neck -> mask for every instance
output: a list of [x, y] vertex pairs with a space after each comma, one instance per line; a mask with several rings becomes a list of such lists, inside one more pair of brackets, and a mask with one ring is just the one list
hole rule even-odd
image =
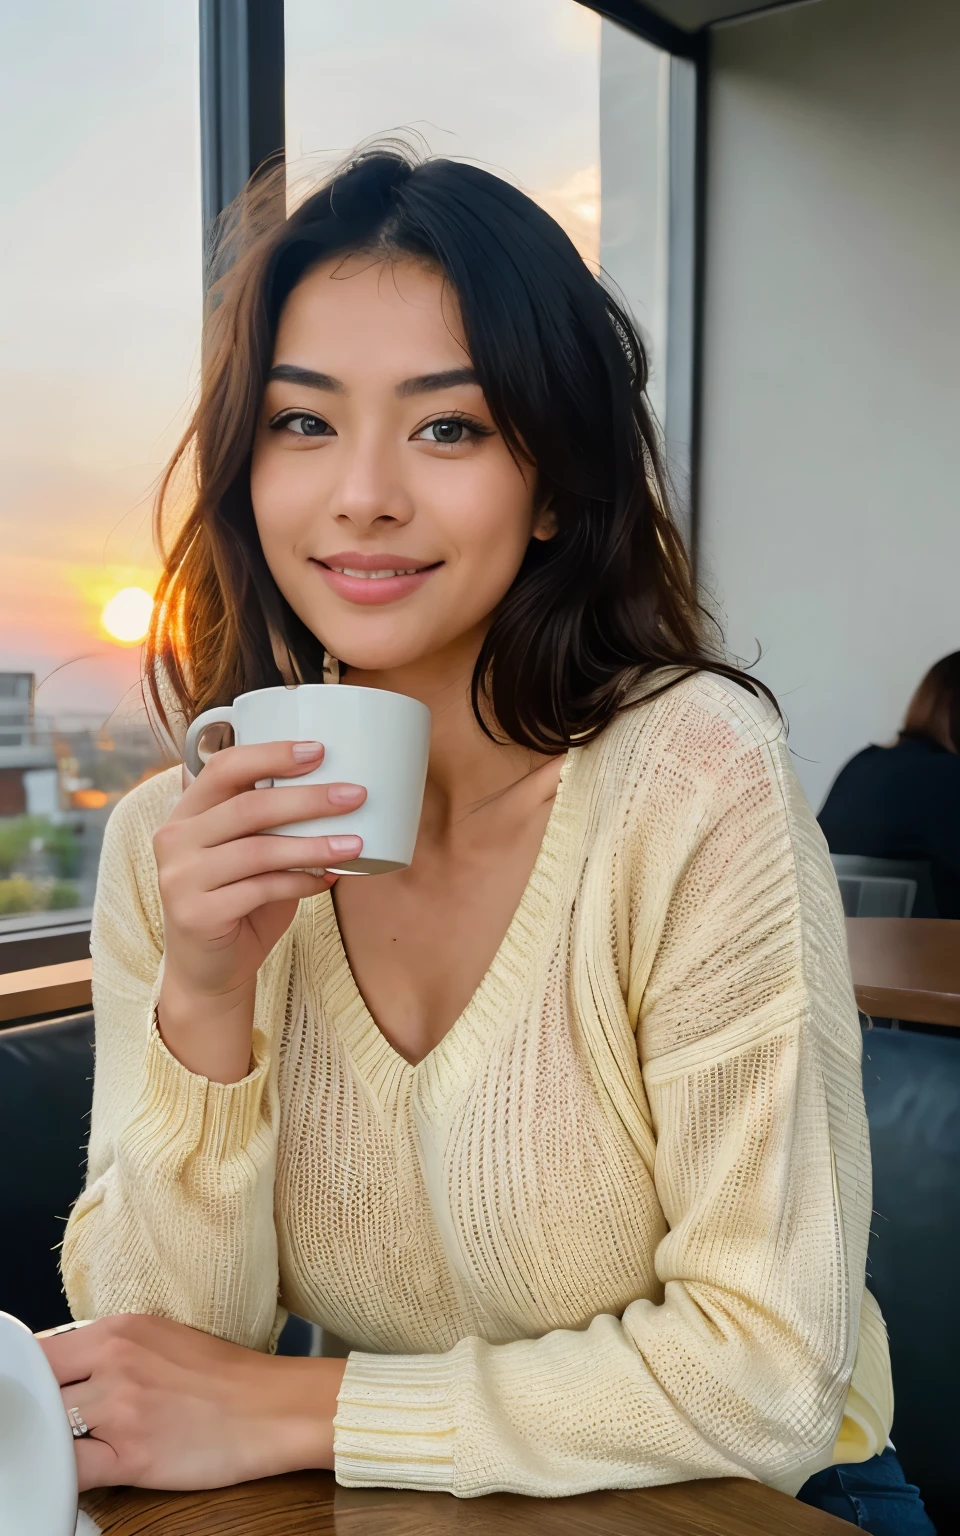
[[343, 681], [351, 685], [381, 688], [416, 698], [431, 708], [432, 726], [425, 806], [435, 821], [449, 826], [490, 797], [496, 796], [545, 760], [541, 755], [511, 743], [498, 744], [483, 733], [474, 713], [470, 697], [473, 672], [483, 637], [483, 630], [460, 638], [442, 651], [397, 668], [374, 671], [349, 670]]

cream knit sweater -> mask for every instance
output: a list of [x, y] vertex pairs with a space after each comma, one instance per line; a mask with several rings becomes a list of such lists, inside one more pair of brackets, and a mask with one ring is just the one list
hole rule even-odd
[[485, 979], [443, 1042], [414, 1068], [392, 1050], [367, 1011], [345, 959], [329, 894], [307, 902], [260, 972], [252, 1073], [226, 1087], [191, 1074], [166, 1051], [151, 1022], [162, 957], [162, 919], [150, 838], [179, 796], [179, 769], [142, 785], [112, 815], [104, 848], [93, 935], [97, 1057], [88, 1183], [69, 1220], [62, 1256], [67, 1294], [77, 1318], [134, 1310], [168, 1316], [259, 1350], [271, 1346], [280, 1305], [318, 1322], [352, 1344], [335, 1421], [336, 1471], [341, 1483], [555, 1495], [724, 1475], [755, 1477], [790, 1492], [831, 1460], [861, 1460], [884, 1447], [893, 1411], [883, 1320], [863, 1285], [872, 1189], [860, 1076], [861, 1050], [837, 889], [821, 835], [796, 783], [773, 711], [704, 674], [623, 713], [594, 744], [570, 752], [543, 843], [523, 899]]

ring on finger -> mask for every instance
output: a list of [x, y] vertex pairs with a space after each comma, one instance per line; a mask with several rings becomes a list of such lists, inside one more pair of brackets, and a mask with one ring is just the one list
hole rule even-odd
[[66, 1410], [72, 1433], [74, 1438], [81, 1438], [90, 1435], [91, 1431], [83, 1419], [80, 1409], [74, 1406]]

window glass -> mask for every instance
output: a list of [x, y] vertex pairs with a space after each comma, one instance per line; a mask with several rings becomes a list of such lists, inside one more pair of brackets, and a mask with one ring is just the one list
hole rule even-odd
[[[91, 0], [80, 8], [63, 0], [41, 0], [0, 17], [0, 111], [11, 154], [0, 216], [0, 260], [5, 296], [0, 355], [0, 537], [0, 927], [31, 925], [90, 908], [104, 823], [119, 795], [165, 764], [147, 723], [139, 688], [140, 642], [157, 573], [150, 518], [157, 477], [183, 426], [196, 375], [201, 299], [197, 6], [194, 0]], [[286, 0], [287, 158], [294, 192], [372, 135], [418, 136], [425, 150], [465, 158], [511, 178], [559, 219], [586, 259], [620, 287], [652, 346], [654, 404], [662, 411], [665, 338], [665, 59], [656, 50], [572, 0], [489, 0], [481, 9], [416, 0], [399, 7], [385, 0]]]
[[662, 416], [665, 331], [666, 55], [573, 0], [484, 0], [484, 5], [451, 5], [445, 0], [285, 0], [288, 181], [294, 196], [355, 146], [372, 137], [415, 136], [429, 152], [469, 160], [514, 181], [558, 219], [595, 270], [600, 265], [625, 296], [651, 347], [654, 368], [650, 396]]
[[35, 0], [29, 5], [5, 7], [0, 18], [0, 104], [7, 155], [0, 213], [0, 262], [5, 300], [0, 347], [0, 696], [0, 928], [62, 920], [64, 912], [90, 908], [105, 819], [120, 794], [164, 764], [143, 710], [139, 687], [140, 645], [158, 570], [151, 537], [152, 497], [160, 470], [180, 431], [195, 378], [201, 306], [197, 0]]

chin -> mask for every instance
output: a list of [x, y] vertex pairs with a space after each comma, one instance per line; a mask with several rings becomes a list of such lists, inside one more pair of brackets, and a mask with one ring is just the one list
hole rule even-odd
[[459, 611], [450, 612], [450, 604], [442, 605], [445, 611], [438, 613], [439, 604], [420, 604], [403, 609], [372, 608], [352, 614], [325, 611], [309, 613], [305, 604], [299, 610], [301, 618], [343, 668], [370, 673], [385, 673], [414, 666], [451, 649], [458, 652], [465, 641], [469, 649], [484, 631], [483, 615], [490, 611], [485, 605], [461, 603]]
[[386, 672], [415, 664], [434, 652], [436, 647], [423, 641], [406, 640], [398, 637], [361, 639], [344, 637], [339, 643], [335, 637], [323, 641], [329, 653], [336, 657], [342, 669], [350, 669], [360, 672]]

